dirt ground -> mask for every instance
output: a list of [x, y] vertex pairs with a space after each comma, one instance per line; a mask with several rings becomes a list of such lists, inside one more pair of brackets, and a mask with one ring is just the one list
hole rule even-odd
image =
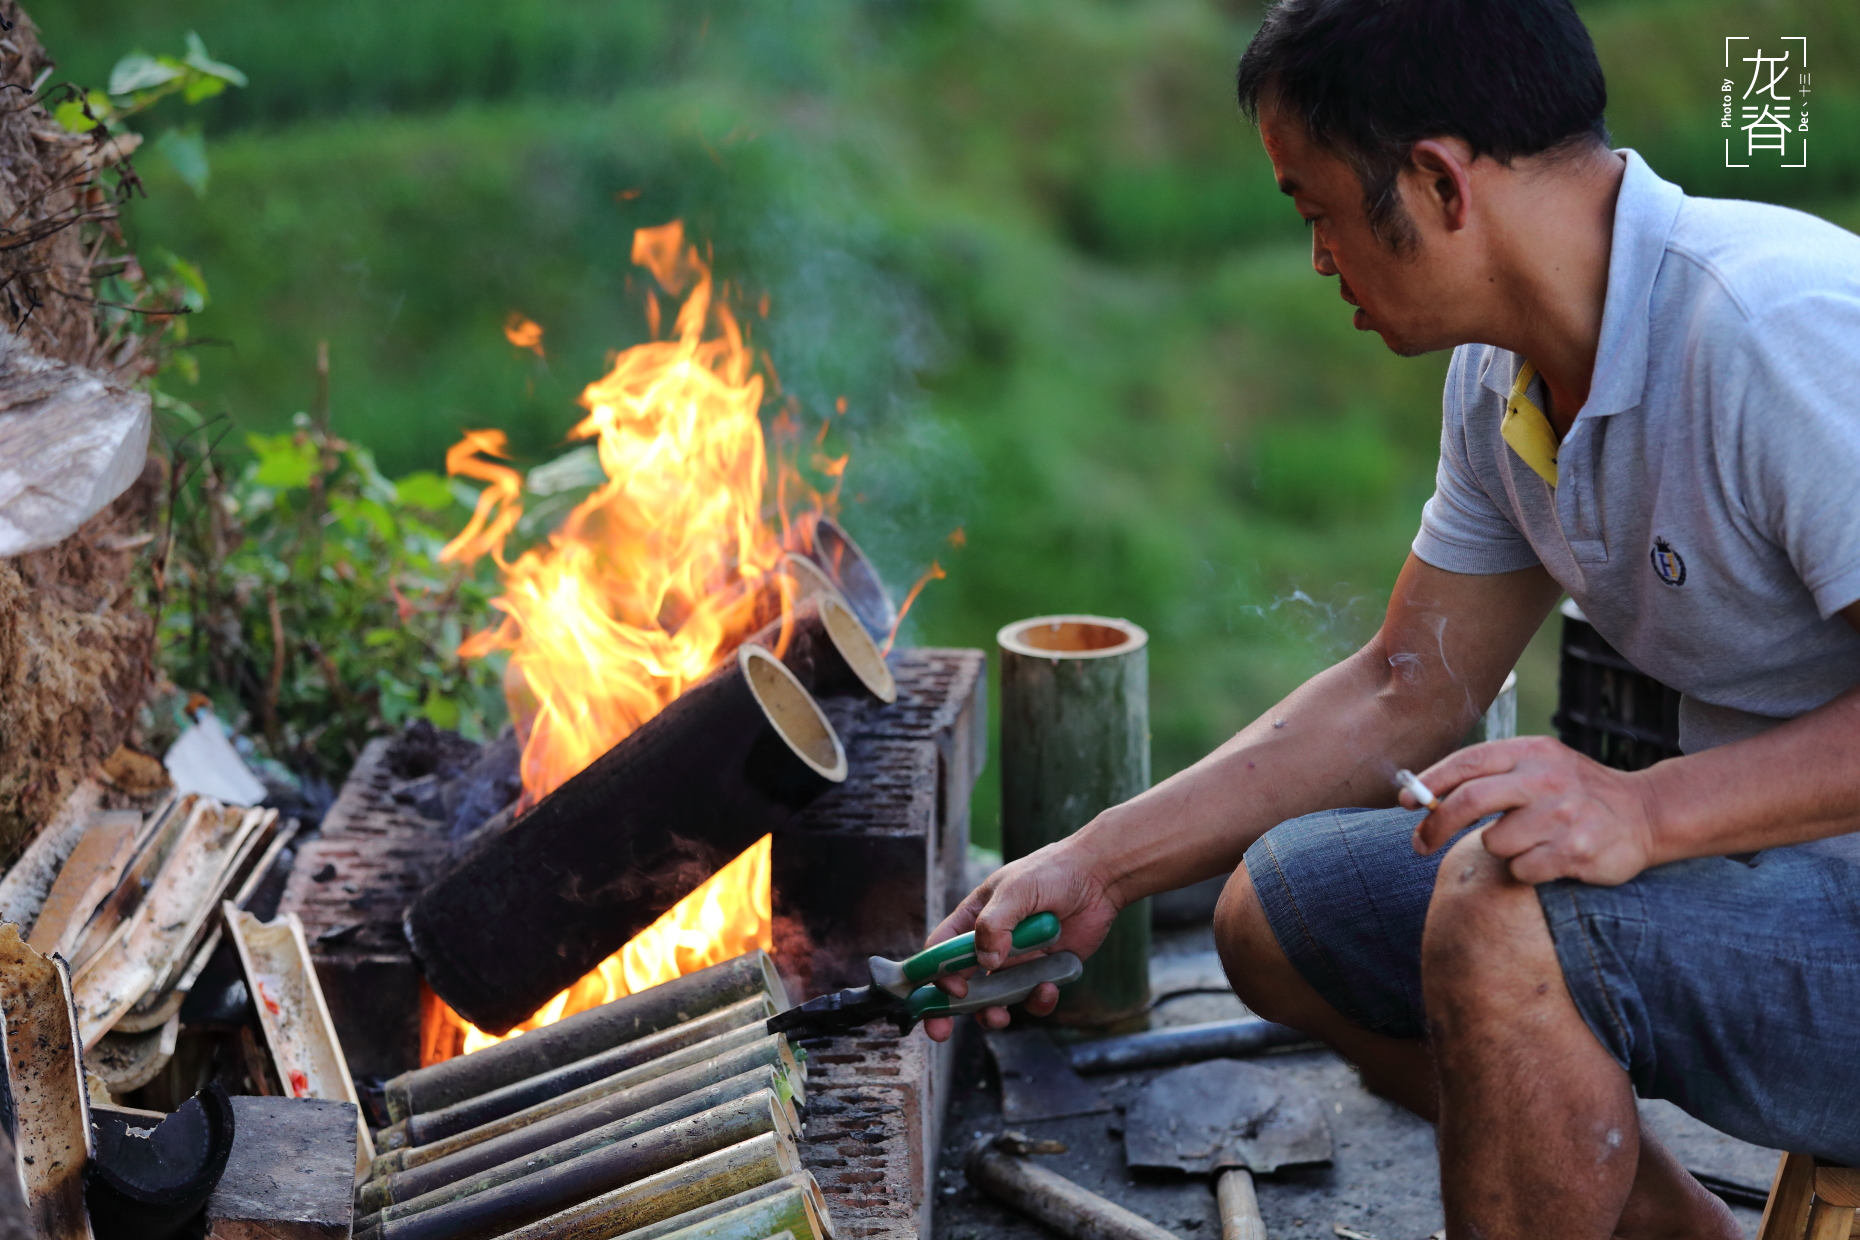
[[[1432, 1126], [1364, 1090], [1352, 1070], [1328, 1050], [1287, 1050], [1256, 1059], [1323, 1098], [1334, 1140], [1334, 1163], [1326, 1168], [1294, 1170], [1260, 1178], [1258, 1196], [1268, 1235], [1277, 1240], [1331, 1240], [1339, 1227], [1382, 1240], [1424, 1240], [1442, 1227]], [[1124, 1163], [1121, 1115], [1147, 1081], [1165, 1069], [1088, 1078], [1117, 1109], [1107, 1114], [1014, 1125], [1032, 1137], [1066, 1142], [1068, 1153], [1041, 1157], [1042, 1164], [1156, 1222], [1186, 1240], [1219, 1240], [1219, 1223], [1212, 1191], [1204, 1181], [1134, 1177]], [[958, 1054], [957, 1079], [938, 1170], [934, 1240], [1016, 1240], [1047, 1235], [1045, 1228], [985, 1197], [968, 1185], [961, 1169], [962, 1151], [975, 1137], [1002, 1131], [998, 1089], [984, 1043], [971, 1027]], [[1767, 1189], [1778, 1155], [1716, 1133], [1663, 1103], [1643, 1103], [1643, 1119], [1689, 1167]], [[1206, 926], [1158, 934], [1152, 968], [1153, 991], [1159, 994], [1191, 986], [1224, 985]], [[1159, 1003], [1151, 1019], [1154, 1027], [1232, 1018], [1246, 1011], [1230, 994], [1184, 996]], [[1755, 1237], [1759, 1210], [1733, 1207], [1748, 1236]]]

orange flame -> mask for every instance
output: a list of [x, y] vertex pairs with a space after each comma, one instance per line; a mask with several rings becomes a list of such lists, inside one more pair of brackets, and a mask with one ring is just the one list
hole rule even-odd
[[504, 329], [507, 340], [515, 347], [531, 351], [539, 358], [546, 357], [542, 342], [544, 332], [542, 327], [514, 310], [507, 318]]
[[423, 1018], [422, 1066], [492, 1045], [626, 995], [757, 949], [773, 950], [773, 921], [770, 870], [772, 837], [764, 836], [574, 985], [554, 997], [530, 1018], [501, 1037], [481, 1032], [428, 992]]
[[588, 412], [570, 437], [595, 440], [605, 480], [546, 541], [507, 562], [503, 544], [521, 516], [521, 477], [487, 458], [505, 455], [501, 431], [472, 431], [448, 455], [448, 470], [487, 482], [469, 526], [442, 552], [442, 559], [468, 561], [490, 553], [504, 574], [500, 624], [469, 637], [459, 649], [468, 658], [509, 651], [506, 689], [523, 743], [523, 805], [533, 804], [626, 736], [717, 665], [768, 616], [763, 603], [784, 547], [762, 513], [767, 473], [766, 447], [759, 415], [766, 386], [735, 317], [714, 291], [710, 269], [675, 222], [636, 232], [632, 256], [670, 296], [689, 292], [676, 314], [672, 338], [635, 346], [618, 355], [608, 376], [585, 388], [581, 402]]

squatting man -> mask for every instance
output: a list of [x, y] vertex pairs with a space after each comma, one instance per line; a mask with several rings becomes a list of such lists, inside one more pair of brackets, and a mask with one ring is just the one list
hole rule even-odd
[[[1229, 978], [1253, 1010], [1322, 1038], [1359, 1068], [1368, 1085], [1436, 1123], [1450, 1237], [1737, 1237], [1739, 1225], [1637, 1121], [1635, 1095], [1668, 1099], [1717, 1129], [1762, 1145], [1860, 1164], [1860, 869], [1860, 579], [1860, 238], [1805, 214], [1758, 204], [1689, 197], [1631, 151], [1609, 149], [1604, 82], [1589, 36], [1566, 0], [1285, 0], [1270, 11], [1238, 68], [1239, 102], [1256, 123], [1280, 187], [1311, 229], [1314, 270], [1337, 281], [1357, 325], [1406, 357], [1451, 348], [1436, 485], [1378, 634], [1198, 763], [990, 878], [931, 937], [977, 930], [983, 967], [1002, 967], [1015, 922], [1044, 909], [1063, 918], [1061, 948], [1088, 955], [1131, 900], [1230, 871], [1215, 928]], [[1632, 774], [1608, 769], [1545, 737], [1454, 748], [1564, 592], [1622, 655], [1681, 694], [1681, 756]], [[1442, 802], [1426, 814], [1389, 784], [1396, 767], [1416, 769]], [[1050, 986], [1026, 1005], [1037, 1015], [1057, 1001]]]

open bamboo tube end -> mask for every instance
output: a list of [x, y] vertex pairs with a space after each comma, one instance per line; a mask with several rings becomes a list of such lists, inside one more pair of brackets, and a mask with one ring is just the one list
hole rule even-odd
[[1123, 619], [1080, 614], [1044, 616], [1018, 621], [1003, 627], [996, 636], [1003, 649], [1025, 656], [1062, 659], [1082, 659], [1105, 658], [1126, 654], [1147, 644], [1148, 634], [1142, 627]]

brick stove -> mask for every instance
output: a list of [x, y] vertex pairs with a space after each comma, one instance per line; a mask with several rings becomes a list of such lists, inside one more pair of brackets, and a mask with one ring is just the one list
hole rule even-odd
[[[977, 650], [917, 648], [898, 651], [889, 659], [900, 690], [897, 702], [883, 706], [833, 698], [822, 703], [848, 750], [850, 776], [775, 835], [773, 861], [778, 961], [795, 1000], [866, 981], [865, 957], [908, 955], [964, 892], [970, 794], [987, 752], [986, 657]], [[399, 800], [385, 738], [368, 745], [325, 820], [321, 836], [300, 848], [280, 908], [300, 917], [351, 1069], [359, 1078], [386, 1078], [419, 1065], [422, 981], [400, 925], [404, 911], [448, 853], [443, 826]], [[809, 1104], [801, 1157], [826, 1194], [841, 1237], [899, 1237], [929, 1234], [934, 1167], [951, 1068], [951, 1051], [917, 1034], [898, 1040], [880, 1025], [850, 1035], [807, 1040]]]

